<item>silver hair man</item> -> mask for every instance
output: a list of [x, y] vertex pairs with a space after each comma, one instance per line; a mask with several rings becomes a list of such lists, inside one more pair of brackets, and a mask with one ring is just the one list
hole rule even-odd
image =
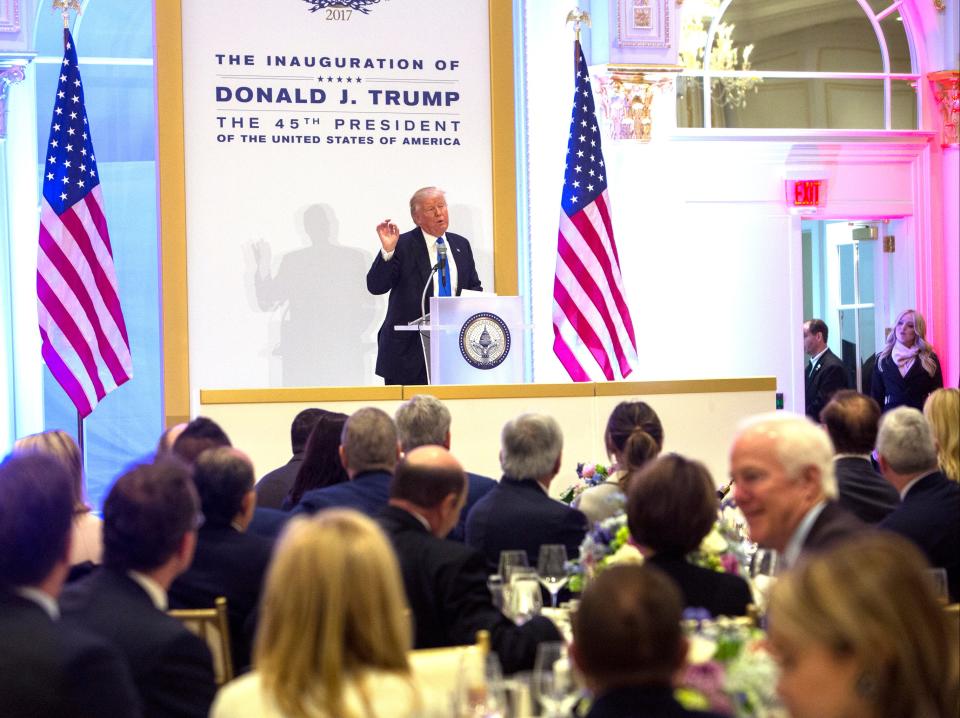
[[534, 479], [540, 481], [551, 479], [558, 472], [563, 443], [562, 433], [558, 422], [553, 418], [544, 414], [527, 413], [507, 422], [502, 430], [500, 459], [501, 467], [505, 475], [517, 479]]

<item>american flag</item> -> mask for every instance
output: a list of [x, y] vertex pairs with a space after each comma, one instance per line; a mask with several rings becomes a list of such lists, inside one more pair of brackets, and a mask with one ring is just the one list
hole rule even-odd
[[54, 377], [72, 400], [81, 418], [90, 414], [102, 397], [132, 377], [132, 362], [127, 333], [121, 307], [98, 172], [85, 109], [83, 90], [72, 34], [64, 29], [65, 50], [58, 83], [45, 164], [40, 226], [37, 277], [39, 326], [42, 342], [41, 354]]
[[625, 301], [619, 260], [613, 233], [605, 167], [588, 70], [579, 40], [575, 48], [577, 63], [572, 117], [561, 206], [553, 308], [554, 352], [574, 381], [589, 381], [595, 378], [613, 380], [630, 375], [637, 363], [636, 343], [630, 313]]

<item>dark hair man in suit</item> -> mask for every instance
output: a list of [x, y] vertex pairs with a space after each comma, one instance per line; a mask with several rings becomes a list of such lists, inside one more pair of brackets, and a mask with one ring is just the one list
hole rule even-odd
[[194, 559], [189, 569], [178, 577], [170, 587], [170, 601], [173, 608], [208, 608], [213, 606], [217, 597], [222, 596], [227, 599], [232, 655], [235, 673], [239, 673], [250, 664], [252, 625], [247, 624], [257, 607], [264, 575], [271, 556], [273, 542], [267, 538], [246, 532], [256, 507], [253, 466], [245, 454], [231, 447], [218, 447], [204, 452], [197, 458], [193, 475], [205, 520], [199, 531]]
[[870, 456], [875, 444], [881, 411], [879, 406], [873, 398], [851, 390], [842, 390], [837, 392], [820, 413], [821, 424], [826, 428], [835, 448], [834, 464], [838, 493], [838, 503], [866, 523], [875, 524], [884, 518], [900, 504], [899, 493], [874, 469]]
[[104, 502], [104, 567], [65, 590], [62, 603], [65, 616], [114, 643], [127, 658], [146, 716], [206, 716], [215, 693], [211, 655], [205, 643], [167, 613], [167, 592], [174, 579], [190, 566], [202, 517], [189, 467], [176, 460], [161, 460], [155, 463], [137, 466], [119, 477]]
[[939, 471], [936, 448], [929, 424], [919, 411], [911, 407], [898, 407], [884, 414], [878, 431], [877, 446], [881, 473], [900, 494], [902, 504], [878, 524], [879, 528], [899, 533], [912, 541], [926, 556], [932, 566], [946, 569], [950, 601], [957, 601], [960, 596], [960, 487]]
[[292, 456], [288, 462], [264, 475], [256, 485], [257, 505], [265, 508], [280, 509], [295, 480], [303, 460], [307, 441], [313, 428], [326, 411], [318, 408], [309, 408], [298, 412], [291, 425], [291, 442]]
[[805, 375], [805, 400], [806, 414], [815, 421], [819, 421], [819, 413], [836, 391], [849, 388], [848, 375], [842, 361], [827, 347], [828, 327], [822, 319], [811, 319], [803, 324], [803, 337], [804, 351], [810, 358]]
[[57, 601], [69, 571], [69, 550], [73, 513], [72, 482], [65, 468], [51, 458], [35, 455], [8, 457], [0, 466], [0, 713], [6, 718], [33, 718], [37, 716], [102, 717], [140, 715], [137, 695], [128, 668], [119, 652], [101, 639], [60, 621]]
[[380, 516], [380, 521], [395, 547], [415, 625], [415, 648], [427, 648], [473, 643], [479, 629], [490, 631], [492, 648], [497, 654], [506, 673], [532, 668], [539, 641], [559, 640], [559, 634], [548, 619], [538, 616], [518, 628], [493, 605], [486, 583], [487, 573], [484, 557], [472, 548], [444, 538], [456, 524], [466, 498], [467, 486], [464, 471], [458, 461], [442, 446], [428, 445], [411, 450], [398, 465], [390, 489], [389, 505]]
[[[451, 415], [446, 406], [434, 396], [419, 393], [400, 406], [395, 413], [395, 421], [402, 451], [407, 453], [418, 447], [428, 445], [439, 445], [449, 450], [451, 446]], [[475, 503], [495, 486], [496, 482], [491, 478], [467, 472], [468, 489], [466, 503], [460, 514], [460, 520], [447, 537], [453, 540], [463, 541], [465, 536], [466, 519]]]
[[635, 716], [655, 716], [659, 718], [708, 717], [720, 718], [717, 714], [685, 710], [673, 697], [672, 678], [684, 661], [688, 646], [681, 629], [682, 602], [679, 591], [666, 575], [651, 566], [616, 565], [600, 573], [586, 588], [572, 622], [573, 640], [570, 650], [572, 658], [584, 676], [595, 697], [587, 718], [631, 718]]

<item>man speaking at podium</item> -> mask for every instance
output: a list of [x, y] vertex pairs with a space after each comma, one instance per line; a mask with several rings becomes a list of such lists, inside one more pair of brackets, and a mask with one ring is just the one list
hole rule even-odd
[[408, 385], [427, 384], [427, 375], [420, 338], [417, 332], [396, 331], [393, 326], [406, 324], [422, 316], [421, 297], [429, 280], [426, 296], [459, 296], [462, 289], [482, 291], [469, 241], [460, 235], [447, 232], [449, 220], [444, 191], [436, 187], [426, 187], [416, 191], [410, 200], [411, 216], [417, 227], [400, 235], [397, 225], [387, 218], [376, 227], [382, 247], [367, 274], [367, 288], [374, 296], [390, 292], [386, 317], [378, 333], [378, 354], [375, 373], [384, 378], [386, 385]]

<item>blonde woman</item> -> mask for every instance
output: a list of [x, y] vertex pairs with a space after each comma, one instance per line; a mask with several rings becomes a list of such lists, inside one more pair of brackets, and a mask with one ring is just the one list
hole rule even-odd
[[211, 711], [211, 718], [398, 718], [448, 715], [448, 705], [433, 705], [434, 697], [421, 689], [412, 676], [406, 655], [412, 645], [399, 566], [387, 539], [374, 522], [353, 510], [327, 510], [308, 518], [293, 519], [278, 544], [266, 580], [254, 650], [254, 671], [228, 684], [220, 692]]
[[883, 412], [902, 405], [911, 406], [921, 411], [925, 401], [931, 392], [943, 386], [942, 374], [938, 358], [925, 338], [926, 326], [923, 316], [911, 308], [898, 314], [894, 328], [888, 335], [884, 348], [878, 353], [871, 383], [871, 395], [880, 405]]
[[38, 453], [52, 457], [67, 469], [71, 477], [74, 508], [70, 555], [70, 564], [74, 566], [88, 562], [99, 564], [102, 558], [102, 520], [93, 514], [85, 499], [84, 481], [81, 455], [79, 448], [71, 436], [62, 430], [52, 430], [27, 436], [16, 441], [14, 445], [14, 454]]
[[777, 690], [793, 718], [930, 718], [960, 715], [960, 680], [956, 634], [950, 635], [945, 614], [925, 573], [928, 564], [910, 543], [896, 535], [868, 532], [812, 557], [778, 580], [772, 592], [769, 608], [769, 638], [781, 668]]
[[944, 474], [951, 480], [960, 482], [960, 389], [950, 388], [946, 389], [938, 389], [929, 395], [924, 405], [923, 412], [932, 429], [937, 449], [939, 465]]

